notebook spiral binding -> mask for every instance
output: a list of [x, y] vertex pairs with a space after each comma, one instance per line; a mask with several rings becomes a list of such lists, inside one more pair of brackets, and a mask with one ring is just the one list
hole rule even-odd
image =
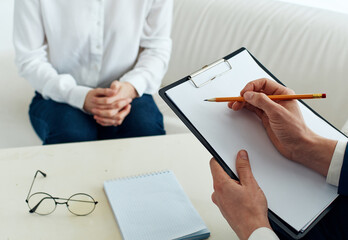
[[139, 174], [131, 176], [116, 178], [108, 181], [112, 181], [129, 180], [139, 178], [149, 177], [150, 176], [154, 176], [167, 173], [172, 172], [169, 170], [160, 170], [162, 171], [157, 171], [141, 174]]

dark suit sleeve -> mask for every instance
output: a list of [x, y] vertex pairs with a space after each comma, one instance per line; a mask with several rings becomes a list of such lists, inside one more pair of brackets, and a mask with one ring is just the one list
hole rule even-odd
[[344, 158], [341, 171], [339, 183], [338, 189], [338, 193], [342, 195], [348, 196], [348, 143], [345, 151]]

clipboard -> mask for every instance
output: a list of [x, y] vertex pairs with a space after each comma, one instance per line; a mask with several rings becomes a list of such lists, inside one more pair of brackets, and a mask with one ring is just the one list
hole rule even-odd
[[[204, 102], [204, 99], [215, 97], [238, 96], [240, 91], [248, 82], [259, 78], [266, 77], [284, 85], [268, 70], [244, 47], [186, 77], [159, 90], [159, 94], [166, 103], [213, 156], [232, 179], [238, 180], [235, 169], [235, 157], [239, 149], [246, 149], [249, 154], [252, 170], [256, 179], [267, 198], [269, 209], [268, 213], [270, 221], [277, 225], [290, 236], [296, 239], [300, 239], [310, 231], [334, 206], [338, 198], [337, 187], [327, 184], [324, 177], [301, 165], [286, 159], [278, 152], [270, 141], [260, 122], [255, 115], [246, 110], [236, 113], [226, 107], [226, 103], [214, 103]], [[325, 137], [341, 140], [348, 140], [346, 136], [309, 107], [303, 101], [299, 100], [299, 105], [307, 125], [316, 133]]]

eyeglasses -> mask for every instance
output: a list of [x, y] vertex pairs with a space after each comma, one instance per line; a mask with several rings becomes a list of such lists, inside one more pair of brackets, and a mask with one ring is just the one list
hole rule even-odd
[[70, 212], [78, 216], [85, 216], [93, 212], [98, 202], [93, 199], [90, 195], [83, 193], [77, 193], [68, 198], [64, 198], [54, 197], [47, 193], [43, 192], [37, 192], [30, 195], [34, 182], [38, 173], [41, 173], [44, 177], [48, 176], [43, 172], [39, 170], [35, 173], [27, 198], [25, 200], [28, 205], [30, 210], [28, 211], [31, 213], [36, 213], [40, 215], [47, 215], [53, 212], [56, 208], [58, 204], [65, 204]]

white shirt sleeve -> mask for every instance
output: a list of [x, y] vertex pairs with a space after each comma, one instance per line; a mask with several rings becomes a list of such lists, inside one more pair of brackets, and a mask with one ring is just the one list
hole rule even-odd
[[248, 239], [249, 240], [279, 240], [278, 236], [274, 233], [274, 231], [269, 228], [263, 227], [256, 229], [250, 236]]
[[78, 108], [82, 108], [84, 103], [85, 97], [87, 93], [91, 88], [82, 86], [78, 86], [74, 78], [69, 74], [58, 74], [58, 73], [48, 60], [48, 47], [43, 24], [39, 0], [17, 0], [15, 3], [13, 40], [16, 53], [16, 64], [19, 70], [19, 74], [30, 82], [34, 89], [43, 95], [45, 99], [49, 98], [59, 102], [64, 102]]
[[346, 148], [347, 142], [343, 141], [338, 141], [332, 158], [326, 179], [327, 183], [337, 186], [339, 185], [339, 182], [341, 171], [342, 166], [345, 152]]
[[135, 88], [140, 96], [145, 92], [151, 94], [155, 93], [159, 88], [163, 77], [167, 70], [171, 51], [172, 42], [170, 36], [172, 22], [173, 0], [155, 0], [153, 3], [145, 22], [143, 29], [142, 37], [140, 41], [140, 46], [142, 50], [136, 63], [135, 67], [120, 78], [120, 81], [126, 81], [131, 83]]

